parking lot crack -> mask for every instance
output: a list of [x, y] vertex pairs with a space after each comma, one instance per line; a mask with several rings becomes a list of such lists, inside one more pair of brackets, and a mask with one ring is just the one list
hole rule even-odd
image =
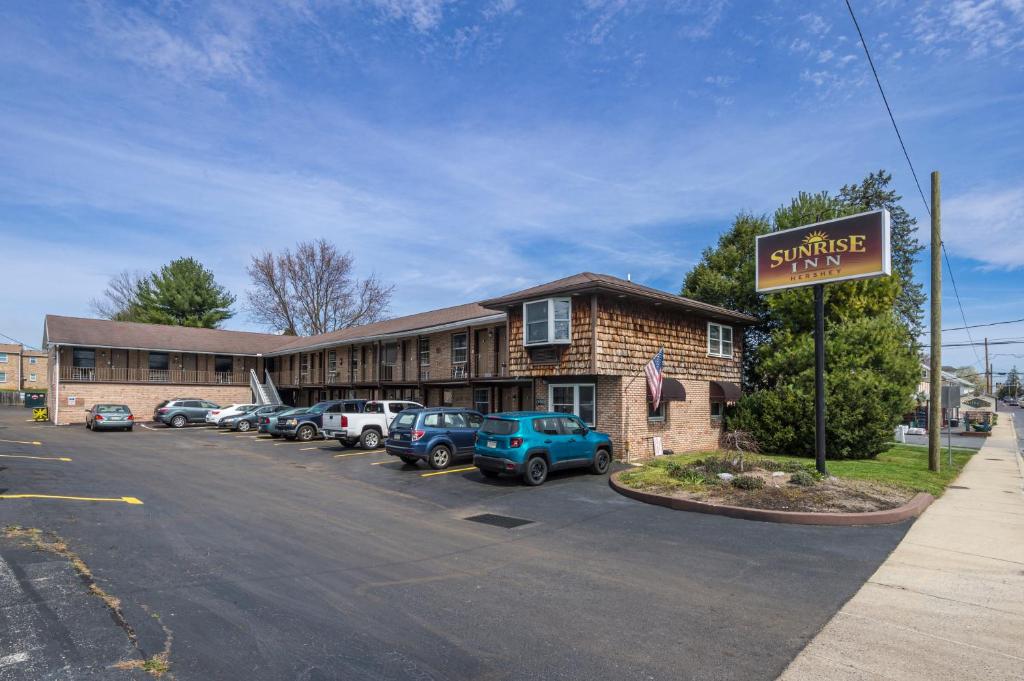
[[71, 550], [63, 539], [53, 532], [45, 532], [37, 528], [30, 528], [19, 526], [9, 526], [4, 529], [6, 538], [19, 542], [27, 548], [56, 555], [68, 561], [90, 594], [98, 598], [103, 602], [115, 624], [124, 632], [132, 646], [143, 659], [122, 661], [112, 666], [119, 669], [142, 669], [157, 677], [161, 677], [168, 672], [170, 666], [169, 659], [173, 636], [171, 631], [146, 605], [141, 605], [142, 609], [156, 619], [164, 632], [165, 638], [163, 649], [154, 655], [146, 655], [140, 644], [137, 633], [127, 620], [121, 607], [121, 600], [108, 592], [98, 584], [90, 568], [78, 554]]

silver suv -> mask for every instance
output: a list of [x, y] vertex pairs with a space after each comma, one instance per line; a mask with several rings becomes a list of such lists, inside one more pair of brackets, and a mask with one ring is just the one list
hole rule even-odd
[[211, 402], [197, 398], [174, 398], [160, 403], [156, 408], [153, 415], [153, 421], [177, 428], [183, 427], [189, 423], [205, 423], [207, 412], [221, 407]]

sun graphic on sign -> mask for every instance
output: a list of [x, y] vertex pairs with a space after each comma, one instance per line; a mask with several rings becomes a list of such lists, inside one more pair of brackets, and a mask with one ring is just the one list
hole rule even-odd
[[810, 244], [814, 243], [827, 241], [828, 235], [821, 231], [816, 231], [808, 234], [804, 237], [803, 242], [805, 244]]

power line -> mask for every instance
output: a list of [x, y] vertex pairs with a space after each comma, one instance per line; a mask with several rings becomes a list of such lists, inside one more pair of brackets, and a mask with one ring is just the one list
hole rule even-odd
[[[1017, 319], [993, 322], [989, 323], [979, 324], [972, 325], [968, 327], [954, 327], [942, 329], [942, 333], [963, 330], [973, 328], [978, 328], [1019, 323], [1024, 322], [1024, 318], [1021, 319]], [[926, 330], [921, 332], [923, 335], [931, 333], [930, 331]]]
[[[927, 214], [931, 218], [931, 208], [925, 196], [908, 151], [895, 119], [862, 31], [856, 17], [850, 0], [844, 0], [858, 35], [884, 104], [902, 150], [906, 159]], [[944, 243], [940, 241], [940, 243], [964, 326], [970, 340], [971, 336], [951, 265]], [[974, 351], [976, 362], [980, 364], [981, 360], [976, 348]]]
[[2, 333], [0, 333], [0, 337], [4, 338], [18, 344], [30, 349], [37, 349], [32, 346], [27, 344], [26, 344], [19, 340]]

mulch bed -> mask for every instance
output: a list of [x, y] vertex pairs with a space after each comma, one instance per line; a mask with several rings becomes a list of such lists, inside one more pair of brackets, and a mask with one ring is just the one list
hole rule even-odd
[[834, 513], [857, 513], [892, 509], [904, 505], [914, 496], [913, 492], [878, 483], [834, 478], [823, 480], [810, 487], [797, 486], [777, 478], [772, 482], [768, 482], [764, 488], [757, 490], [741, 490], [724, 483], [717, 485], [703, 485], [693, 490], [687, 489], [661, 490], [662, 495], [718, 504], [769, 510]]

